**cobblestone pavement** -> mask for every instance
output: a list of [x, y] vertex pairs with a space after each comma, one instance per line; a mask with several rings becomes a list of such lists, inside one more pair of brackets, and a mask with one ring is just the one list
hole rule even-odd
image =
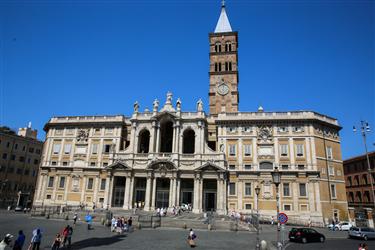
[[[150, 249], [154, 250], [183, 249], [189, 249], [186, 239], [188, 232], [187, 230], [170, 228], [148, 229], [136, 230], [132, 233], [128, 234], [118, 235], [110, 232], [109, 228], [103, 226], [98, 224], [94, 224], [94, 229], [88, 231], [85, 222], [80, 222], [74, 227], [73, 242], [72, 249]], [[30, 241], [31, 231], [37, 227], [41, 228], [43, 232], [42, 249], [50, 249], [53, 240], [56, 233], [60, 232], [62, 228], [68, 224], [72, 225], [72, 221], [46, 219], [44, 218], [32, 218], [28, 215], [0, 210], [0, 234], [2, 238], [7, 233], [11, 233], [16, 237], [18, 230], [22, 229], [26, 235], [26, 242]], [[198, 236], [197, 243], [197, 248], [202, 249], [255, 249], [256, 237], [256, 233], [244, 232], [231, 232], [215, 231], [195, 230]], [[332, 249], [347, 250], [358, 249], [358, 244], [363, 241], [345, 239], [347, 238], [347, 232], [334, 232], [323, 229], [316, 229], [326, 235], [327, 239], [326, 243], [311, 243], [305, 245], [298, 243], [289, 243], [286, 250], [302, 249]], [[276, 226], [263, 225], [260, 235], [260, 239], [271, 241], [276, 241]], [[375, 241], [368, 241], [369, 249], [375, 249]], [[285, 237], [290, 228], [286, 226]]]

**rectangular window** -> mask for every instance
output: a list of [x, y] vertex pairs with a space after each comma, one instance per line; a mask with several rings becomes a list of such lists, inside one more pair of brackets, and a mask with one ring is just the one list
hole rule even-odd
[[306, 204], [301, 204], [300, 207], [300, 211], [308, 211], [308, 205]]
[[280, 126], [282, 127], [278, 127], [278, 132], [279, 132], [283, 133], [288, 132], [288, 127], [286, 126]]
[[3, 159], [7, 159], [7, 153], [3, 153], [2, 158]]
[[59, 188], [64, 188], [65, 186], [65, 177], [63, 176], [60, 177]]
[[334, 176], [334, 171], [335, 173], [334, 168], [333, 166], [329, 166], [328, 169], [329, 174], [330, 176]]
[[89, 178], [88, 181], [87, 185], [87, 189], [91, 189], [89, 190], [93, 189], [93, 180], [94, 182], [93, 178]]
[[288, 183], [283, 183], [283, 196], [287, 196], [286, 197], [290, 196], [290, 184]]
[[111, 148], [111, 144], [105, 144], [103, 150], [104, 153], [109, 153]]
[[36, 165], [40, 162], [39, 161], [38, 159], [34, 159], [34, 165]]
[[333, 159], [332, 147], [327, 146], [329, 147], [326, 148], [327, 158], [329, 159]]
[[248, 133], [252, 131], [252, 128], [250, 126], [247, 126], [243, 127], [243, 132], [247, 132]]
[[229, 183], [229, 195], [235, 195], [236, 193], [236, 188], [235, 183], [231, 183], [233, 182]]
[[284, 207], [284, 211], [291, 211], [291, 205], [289, 204], [285, 204], [283, 205]]
[[282, 170], [288, 170], [289, 169], [289, 165], [284, 164], [280, 167], [282, 167]]
[[55, 132], [56, 135], [62, 135], [63, 133], [63, 129], [56, 129]]
[[229, 169], [231, 170], [235, 170], [235, 165], [229, 165]]
[[105, 190], [106, 183], [106, 179], [101, 179], [100, 191], [101, 190]]
[[331, 184], [331, 197], [332, 199], [336, 199], [337, 198], [336, 195], [336, 185], [335, 184]]
[[16, 173], [20, 175], [22, 175], [22, 169], [21, 168], [17, 168]]
[[251, 210], [252, 208], [252, 204], [245, 204], [245, 209], [247, 210]]
[[61, 146], [61, 144], [54, 144], [53, 147], [53, 154], [59, 154]]
[[113, 128], [106, 128], [105, 133], [108, 134], [112, 134], [113, 132]]
[[55, 177], [51, 176], [50, 175], [48, 183], [48, 187], [52, 188], [54, 184], [54, 178]]
[[251, 145], [249, 144], [245, 144], [244, 147], [244, 155], [247, 156], [251, 156], [252, 150], [251, 149]]
[[68, 162], [65, 161], [61, 164], [64, 166], [68, 166]]
[[245, 164], [244, 167], [245, 170], [251, 170], [252, 169], [252, 165], [248, 164]]
[[227, 127], [227, 132], [236, 132], [237, 128], [235, 127]]
[[74, 134], [74, 129], [70, 128], [68, 129], [66, 129], [66, 133], [67, 135], [71, 135]]
[[25, 169], [24, 174], [25, 175], [29, 175], [30, 171], [29, 169]]
[[235, 156], [236, 154], [236, 145], [229, 145], [229, 155], [231, 156]]
[[296, 153], [297, 157], [303, 157], [304, 155], [304, 145], [302, 144], [296, 144]]
[[15, 160], [16, 159], [16, 155], [12, 154], [11, 156], [11, 160]]
[[54, 166], [58, 164], [57, 163], [56, 161], [52, 161], [51, 164], [52, 165]]
[[304, 130], [302, 126], [295, 126], [294, 128], [293, 126], [293, 131], [296, 132], [303, 132]]
[[17, 150], [18, 146], [17, 142], [14, 147], [15, 150]]
[[286, 144], [281, 144], [280, 147], [280, 156], [284, 156], [284, 157], [288, 156], [288, 145]]
[[90, 162], [90, 166], [94, 167], [95, 165], [96, 167], [96, 162]]
[[104, 198], [99, 198], [99, 203], [104, 203]]
[[72, 145], [70, 144], [65, 144], [64, 147], [64, 154], [70, 154]]
[[35, 153], [38, 154], [42, 153], [41, 152], [41, 150], [40, 149], [36, 149]]
[[34, 148], [32, 147], [29, 148], [29, 153], [33, 153], [34, 152]]
[[251, 183], [245, 183], [245, 196], [251, 196], [251, 191], [252, 191], [251, 187]]
[[298, 165], [297, 166], [298, 170], [304, 170], [305, 169], [305, 165], [300, 164]]
[[51, 195], [46, 195], [46, 199], [51, 199]]
[[109, 165], [107, 164], [109, 163], [105, 162], [103, 163], [103, 167], [105, 167]]
[[93, 154], [97, 154], [98, 150], [98, 144], [92, 144], [91, 153]]
[[94, 131], [95, 134], [100, 134], [101, 130], [100, 128], [95, 128]]
[[299, 190], [300, 196], [305, 197], [307, 196], [306, 189], [306, 183], [300, 183], [299, 186]]

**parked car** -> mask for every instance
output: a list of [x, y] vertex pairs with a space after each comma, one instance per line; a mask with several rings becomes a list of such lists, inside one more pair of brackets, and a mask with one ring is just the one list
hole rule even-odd
[[342, 222], [337, 225], [337, 226], [339, 230], [344, 231], [349, 231], [352, 226], [353, 228], [353, 225], [349, 222]]
[[349, 231], [348, 236], [350, 238], [358, 238], [366, 240], [371, 239], [375, 239], [375, 231], [373, 228], [363, 227], [351, 227]]
[[299, 241], [303, 243], [312, 242], [324, 242], [325, 240], [325, 236], [322, 234], [313, 229], [309, 228], [292, 228], [289, 232], [289, 240], [292, 241]]
[[22, 212], [24, 208], [23, 206], [16, 206], [14, 211], [17, 212]]

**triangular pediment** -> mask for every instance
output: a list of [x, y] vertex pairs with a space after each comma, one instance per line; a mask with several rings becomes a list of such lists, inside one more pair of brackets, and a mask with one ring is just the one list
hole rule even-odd
[[176, 112], [174, 111], [168, 111], [164, 110], [164, 111], [159, 112], [155, 117], [158, 119], [162, 118], [164, 116], [168, 116], [173, 120], [177, 118], [177, 117], [174, 113]]
[[205, 164], [195, 169], [197, 171], [210, 171], [221, 172], [225, 172], [226, 170], [224, 168], [217, 165], [212, 162], [206, 162]]
[[131, 170], [131, 168], [125, 163], [121, 161], [116, 161], [106, 167], [108, 169], [116, 169]]

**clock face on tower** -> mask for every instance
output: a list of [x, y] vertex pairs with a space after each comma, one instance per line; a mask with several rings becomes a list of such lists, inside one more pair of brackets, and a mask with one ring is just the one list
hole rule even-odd
[[228, 94], [229, 90], [229, 88], [227, 84], [223, 83], [222, 83], [218, 86], [217, 91], [219, 94], [224, 96], [224, 95]]

